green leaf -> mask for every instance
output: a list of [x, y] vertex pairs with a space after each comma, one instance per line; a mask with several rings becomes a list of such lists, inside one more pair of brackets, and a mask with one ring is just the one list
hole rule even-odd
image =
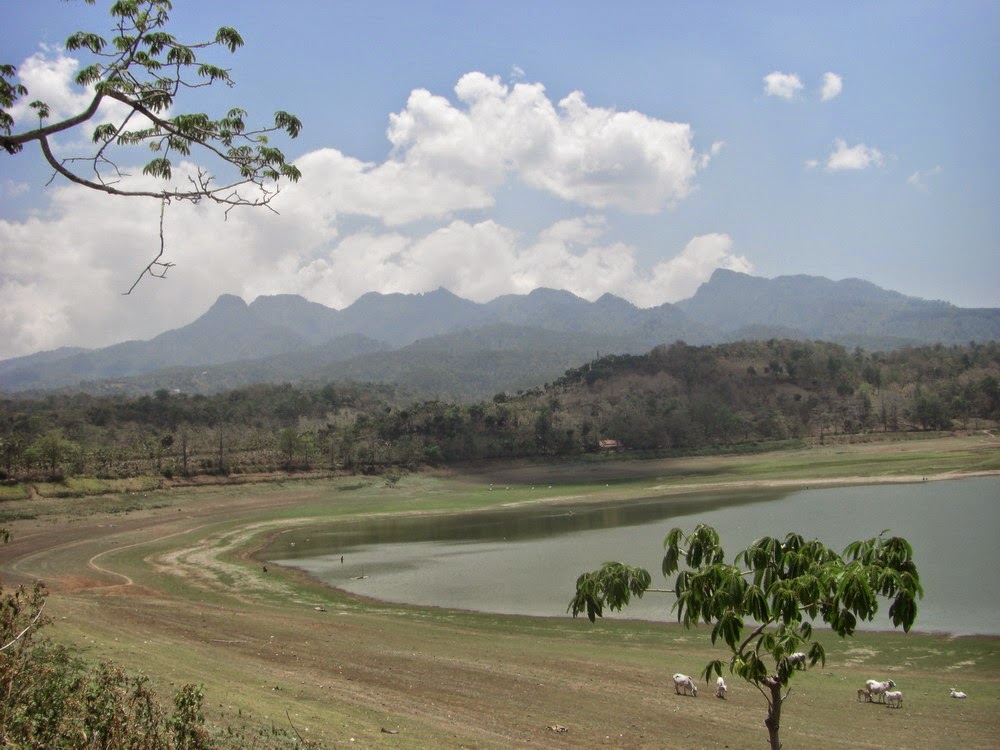
[[193, 50], [188, 47], [179, 45], [171, 48], [166, 55], [166, 62], [171, 65], [176, 65], [187, 66], [196, 63], [196, 56]]
[[[143, 39], [143, 43], [147, 46], [151, 55], [157, 55], [161, 53], [163, 49], [169, 46], [175, 45], [176, 41], [172, 35], [164, 32], [152, 32], [146, 34]], [[170, 61], [170, 53], [168, 53], [168, 61]]]
[[230, 27], [220, 27], [216, 33], [215, 39], [215, 43], [219, 44], [229, 49], [233, 53], [244, 44], [243, 40], [239, 33], [234, 29]]
[[275, 113], [274, 123], [277, 129], [284, 130], [292, 139], [297, 138], [302, 128], [302, 122], [295, 116], [283, 111], [279, 111]]
[[136, 40], [135, 36], [127, 35], [120, 35], [114, 39], [114, 45], [119, 52], [125, 52], [133, 46]]
[[770, 610], [767, 600], [762, 589], [756, 585], [752, 585], [747, 587], [743, 597], [742, 608], [750, 617], [759, 622], [763, 622], [770, 619]]
[[169, 136], [167, 139], [168, 148], [184, 156], [190, 155], [191, 150], [190, 145], [191, 141], [186, 138], [178, 136]]
[[715, 660], [708, 663], [702, 671], [700, 676], [704, 678], [706, 682], [710, 682], [713, 675], [718, 676], [722, 676], [722, 672], [723, 662], [720, 660]]
[[143, 93], [141, 99], [141, 103], [153, 112], [160, 112], [169, 108], [173, 102], [173, 98], [168, 92], [159, 90], [150, 90]]
[[668, 546], [661, 564], [661, 571], [663, 576], [669, 576], [678, 570], [679, 554], [679, 549], [675, 546]]
[[81, 86], [86, 87], [100, 80], [102, 76], [102, 69], [100, 65], [94, 64], [81, 69], [75, 78], [75, 83]]
[[109, 142], [115, 138], [117, 134], [117, 127], [110, 123], [104, 123], [95, 128], [92, 139], [94, 143], [103, 142]]
[[197, 75], [204, 78], [207, 78], [213, 81], [218, 80], [227, 81], [231, 80], [227, 70], [219, 67], [207, 64], [201, 64], [197, 70]]
[[258, 153], [258, 157], [262, 164], [273, 165], [281, 165], [284, 161], [284, 157], [281, 151], [275, 148], [265, 147], [259, 147], [257, 151]]
[[905, 632], [909, 632], [916, 617], [917, 611], [917, 606], [913, 593], [905, 589], [898, 592], [892, 604], [889, 609], [889, 614], [895, 627], [902, 625]]
[[29, 107], [35, 111], [39, 119], [48, 119], [50, 112], [49, 106], [44, 102], [37, 100], [30, 102]]
[[740, 641], [743, 628], [743, 620], [739, 617], [735, 611], [730, 610], [724, 613], [717, 622], [712, 634], [712, 642], [715, 643], [717, 636], [721, 635], [723, 639], [730, 648], [730, 649], [735, 650]]
[[818, 663], [825, 667], [825, 650], [821, 643], [817, 642], [813, 642], [810, 647], [808, 654], [809, 654], [810, 666], [814, 666]]
[[67, 50], [87, 49], [95, 54], [100, 54], [107, 43], [103, 38], [95, 34], [82, 32], [78, 31], [68, 38], [65, 44]]
[[149, 162], [143, 169], [143, 174], [150, 176], [166, 179], [170, 179], [172, 174], [170, 161], [166, 158], [158, 158]]
[[592, 622], [596, 616], [601, 616], [605, 605], [613, 610], [619, 610], [628, 604], [632, 596], [641, 597], [651, 584], [651, 577], [646, 570], [629, 566], [618, 562], [607, 562], [599, 570], [584, 574], [577, 578], [576, 592], [568, 607], [574, 617], [580, 612], [586, 610]]

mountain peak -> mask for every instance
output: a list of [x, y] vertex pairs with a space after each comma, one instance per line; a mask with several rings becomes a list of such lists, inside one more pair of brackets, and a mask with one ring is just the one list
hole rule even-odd
[[635, 305], [624, 298], [608, 293], [604, 293], [593, 303], [598, 307], [604, 309], [617, 309], [621, 310], [630, 309], [636, 309]]
[[209, 312], [220, 310], [233, 310], [237, 309], [242, 310], [248, 307], [247, 303], [240, 297], [232, 294], [223, 294], [218, 297], [216, 301], [209, 310]]

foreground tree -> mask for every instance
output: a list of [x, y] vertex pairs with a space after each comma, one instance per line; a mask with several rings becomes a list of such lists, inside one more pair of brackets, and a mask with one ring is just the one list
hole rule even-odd
[[[244, 109], [234, 108], [217, 120], [204, 113], [173, 114], [171, 110], [182, 92], [219, 84], [234, 85], [227, 69], [197, 60], [199, 52], [218, 47], [234, 53], [244, 42], [236, 29], [222, 26], [211, 40], [184, 44], [165, 31], [172, 6], [170, 0], [117, 0], [110, 8], [114, 26], [110, 42], [98, 34], [78, 31], [65, 42], [66, 50], [91, 52], [94, 61], [81, 70], [74, 81], [94, 94], [85, 110], [58, 122], [50, 122], [50, 104], [36, 99], [28, 104], [37, 121], [19, 131], [11, 107], [30, 94], [12, 65], [0, 63], [0, 146], [10, 155], [19, 153], [27, 143], [38, 142], [45, 160], [57, 173], [76, 184], [118, 196], [157, 198], [163, 207], [173, 200], [196, 202], [210, 199], [229, 210], [235, 206], [267, 206], [279, 191], [279, 180], [297, 181], [301, 174], [268, 139], [276, 131], [295, 139], [303, 126], [295, 116], [279, 110], [270, 126], [247, 128]], [[93, 148], [87, 154], [60, 159], [53, 152], [48, 138], [95, 120], [103, 101], [118, 102], [115, 119], [98, 123], [92, 133]], [[162, 188], [136, 189], [125, 186], [120, 166], [129, 148], [146, 147], [154, 154], [142, 169], [143, 174], [164, 181]], [[205, 157], [219, 165], [221, 177], [201, 166], [181, 184], [173, 182], [174, 159]], [[140, 275], [164, 275], [172, 264], [160, 261], [163, 254], [161, 210], [161, 251]]]
[[[790, 692], [790, 682], [797, 670], [825, 662], [824, 646], [813, 638], [813, 624], [817, 617], [841, 637], [852, 636], [859, 620], [871, 621], [877, 612], [880, 596], [892, 600], [888, 613], [894, 625], [908, 632], [917, 616], [916, 600], [923, 595], [909, 542], [900, 537], [886, 537], [886, 530], [873, 539], [851, 542], [840, 556], [817, 540], [806, 541], [801, 535], [790, 533], [783, 539], [761, 537], [737, 555], [733, 564], [728, 564], [716, 530], [699, 524], [690, 535], [674, 527], [664, 540], [663, 576], [678, 572], [682, 560], [686, 568], [677, 574], [673, 589], [652, 589], [650, 572], [618, 562], [607, 562], [600, 569], [578, 576], [576, 592], [568, 607], [574, 617], [584, 611], [592, 622], [607, 609], [619, 610], [648, 591], [676, 594], [677, 619], [687, 627], [703, 622], [712, 626], [712, 644], [721, 638], [731, 651], [729, 670], [761, 691], [767, 702], [766, 725], [772, 750], [780, 749], [779, 732], [782, 707]], [[723, 660], [712, 660], [701, 673], [706, 680], [722, 674]], [[806, 654], [806, 659], [792, 658], [792, 654]]]

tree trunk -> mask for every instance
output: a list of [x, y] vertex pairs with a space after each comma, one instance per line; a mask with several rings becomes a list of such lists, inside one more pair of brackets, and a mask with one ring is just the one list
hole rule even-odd
[[779, 738], [780, 718], [782, 705], [781, 688], [781, 684], [776, 680], [768, 680], [764, 682], [770, 690], [771, 694], [767, 717], [764, 722], [768, 730], [770, 746], [771, 750], [780, 750], [781, 746]]

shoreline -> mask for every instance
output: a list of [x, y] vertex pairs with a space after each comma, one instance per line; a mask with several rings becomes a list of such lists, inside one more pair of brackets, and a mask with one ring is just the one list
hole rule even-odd
[[[361, 570], [369, 566], [367, 578], [380, 576], [389, 581], [389, 587], [375, 585], [375, 594], [365, 590], [365, 585], [355, 582], [355, 576], [338, 580], [334, 567], [328, 569], [322, 564], [312, 567], [296, 564], [295, 557], [282, 556], [281, 549], [268, 551], [280, 534], [307, 528], [303, 525], [284, 528], [268, 535], [268, 539], [255, 549], [254, 560], [297, 571], [319, 585], [344, 595], [379, 605], [389, 605], [480, 614], [550, 619], [566, 619], [530, 596], [514, 601], [503, 600], [495, 607], [483, 606], [482, 601], [467, 607], [448, 598], [440, 599], [433, 593], [455, 573], [446, 561], [441, 573], [429, 572], [429, 581], [439, 581], [425, 588], [426, 599], [406, 597], [413, 584], [420, 591], [420, 583], [406, 583], [412, 576], [404, 573], [402, 578], [393, 569], [397, 566], [419, 570], [422, 564], [429, 562], [406, 553], [398, 557], [393, 553], [380, 564], [390, 564], [390, 570], [379, 571], [379, 562], [371, 559], [372, 549], [385, 544], [395, 547], [404, 545], [431, 544], [430, 562], [442, 553], [437, 549], [439, 545], [458, 544], [472, 554], [489, 554], [494, 540], [473, 535], [469, 539], [447, 536], [447, 542], [430, 537], [425, 539], [416, 531], [414, 535], [369, 542], [351, 541], [341, 550], [315, 554], [303, 559], [323, 560], [349, 550], [359, 543], [365, 555]], [[682, 515], [689, 518], [697, 513], [698, 495], [705, 495], [707, 501], [731, 491], [734, 495], [763, 490], [776, 490], [781, 494], [775, 499], [780, 501], [786, 491], [828, 490], [843, 487], [887, 486], [963, 480], [1000, 478], [1000, 471], [947, 472], [934, 475], [885, 477], [873, 482], [864, 477], [846, 477], [821, 480], [752, 480], [691, 485], [658, 485], [651, 488], [662, 493], [659, 498], [567, 495], [512, 502], [466, 510], [430, 511], [406, 511], [392, 516], [401, 522], [447, 518], [493, 513], [542, 512], [548, 507], [583, 507], [599, 512], [604, 505], [609, 509], [650, 502], [666, 507], [674, 500], [685, 500], [693, 506], [683, 510]], [[977, 632], [968, 627], [977, 620], [971, 619], [953, 630], [943, 623], [942, 613], [932, 608], [929, 612], [933, 624], [927, 629], [920, 629], [919, 619], [912, 633], [951, 638], [973, 637], [1000, 638], [1000, 632]], [[646, 613], [626, 617], [619, 613], [612, 614], [606, 619], [657, 623], [673, 623], [669, 608], [657, 613]], [[877, 623], [860, 623], [859, 631], [893, 633], [890, 625], [881, 626]], [[624, 526], [657, 524], [656, 518], [652, 515], [649, 520], [619, 521]], [[575, 531], [571, 521], [569, 527], [551, 531], [554, 539]], [[323, 526], [335, 529], [339, 522], [332, 520]], [[721, 508], [713, 505], [705, 509], [716, 513]], [[518, 579], [515, 567], [506, 573]], [[522, 523], [529, 524], [531, 516], [525, 515]], [[483, 553], [476, 553], [478, 543], [483, 549]], [[927, 539], [922, 539], [923, 548], [927, 549]], [[596, 528], [580, 527], [593, 532]], [[736, 503], [732, 507], [737, 510], [741, 504]], [[613, 555], [612, 559], [627, 559]], [[883, 610], [890, 602], [883, 602]]]

